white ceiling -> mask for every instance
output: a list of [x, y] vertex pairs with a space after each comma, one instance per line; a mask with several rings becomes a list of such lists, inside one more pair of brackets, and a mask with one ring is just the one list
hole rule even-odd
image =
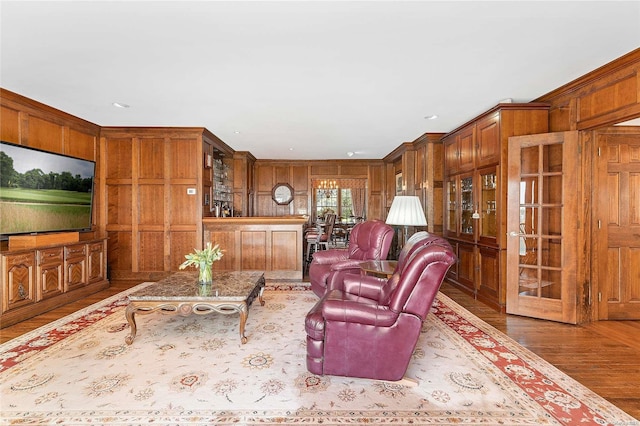
[[[249, 151], [259, 159], [344, 159], [348, 151], [355, 152], [354, 159], [383, 158], [402, 143], [414, 140], [425, 132], [448, 132], [507, 98], [526, 103], [640, 47], [640, 1], [499, 1], [444, 2], [428, 1], [286, 1], [282, 2], [212, 1], [103, 1], [1, 1], [0, 6], [0, 86], [102, 126], [205, 126], [235, 150]], [[129, 109], [114, 108], [112, 102], [128, 103]], [[440, 116], [435, 121], [423, 118], [431, 113]]]

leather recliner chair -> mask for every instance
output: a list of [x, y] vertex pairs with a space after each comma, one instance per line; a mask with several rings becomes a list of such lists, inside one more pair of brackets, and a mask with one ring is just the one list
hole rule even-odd
[[447, 272], [457, 259], [447, 240], [436, 237], [428, 242], [423, 238], [406, 244], [395, 272], [388, 280], [355, 274], [345, 274], [343, 281], [343, 290], [334, 289], [326, 293], [307, 314], [305, 321], [307, 337], [307, 368], [311, 373], [319, 375], [334, 375], [392, 381], [401, 380], [405, 374], [419, 337], [423, 322], [426, 318]]
[[364, 261], [373, 260], [386, 260], [395, 232], [391, 226], [380, 220], [370, 220], [358, 224], [351, 230], [348, 247], [344, 249], [331, 249], [314, 253], [309, 269], [309, 276], [311, 287], [315, 294], [321, 297], [325, 294], [328, 282], [332, 280], [341, 281], [341, 276], [347, 273], [360, 273], [359, 264]]

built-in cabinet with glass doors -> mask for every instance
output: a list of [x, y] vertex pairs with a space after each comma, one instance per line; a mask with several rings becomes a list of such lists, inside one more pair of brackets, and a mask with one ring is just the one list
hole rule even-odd
[[443, 137], [445, 159], [444, 234], [455, 250], [458, 260], [448, 274], [448, 281], [482, 301], [504, 312], [506, 301], [506, 184], [506, 157], [508, 150], [508, 140], [509, 136], [547, 132], [548, 126], [548, 107], [544, 104], [501, 104]]

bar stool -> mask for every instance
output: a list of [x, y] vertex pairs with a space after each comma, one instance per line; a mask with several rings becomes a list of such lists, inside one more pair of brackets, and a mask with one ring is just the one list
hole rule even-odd
[[334, 214], [328, 214], [325, 218], [324, 226], [318, 224], [315, 232], [311, 231], [305, 236], [307, 245], [305, 260], [305, 269], [307, 269], [312, 260], [312, 250], [315, 252], [321, 249], [327, 250], [329, 247], [329, 242], [332, 235], [333, 229], [335, 223], [336, 215]]

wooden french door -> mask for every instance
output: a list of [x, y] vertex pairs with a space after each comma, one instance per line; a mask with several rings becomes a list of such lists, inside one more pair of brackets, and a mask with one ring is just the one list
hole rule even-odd
[[507, 313], [575, 324], [577, 319], [576, 287], [578, 208], [578, 132], [563, 132], [513, 137], [509, 138], [508, 174], [507, 243]]
[[640, 129], [622, 127], [596, 133], [599, 154], [597, 161], [598, 173], [597, 192], [595, 196], [597, 225], [594, 237], [598, 240], [598, 251], [594, 262], [598, 270], [598, 320], [623, 320], [640, 319]]

